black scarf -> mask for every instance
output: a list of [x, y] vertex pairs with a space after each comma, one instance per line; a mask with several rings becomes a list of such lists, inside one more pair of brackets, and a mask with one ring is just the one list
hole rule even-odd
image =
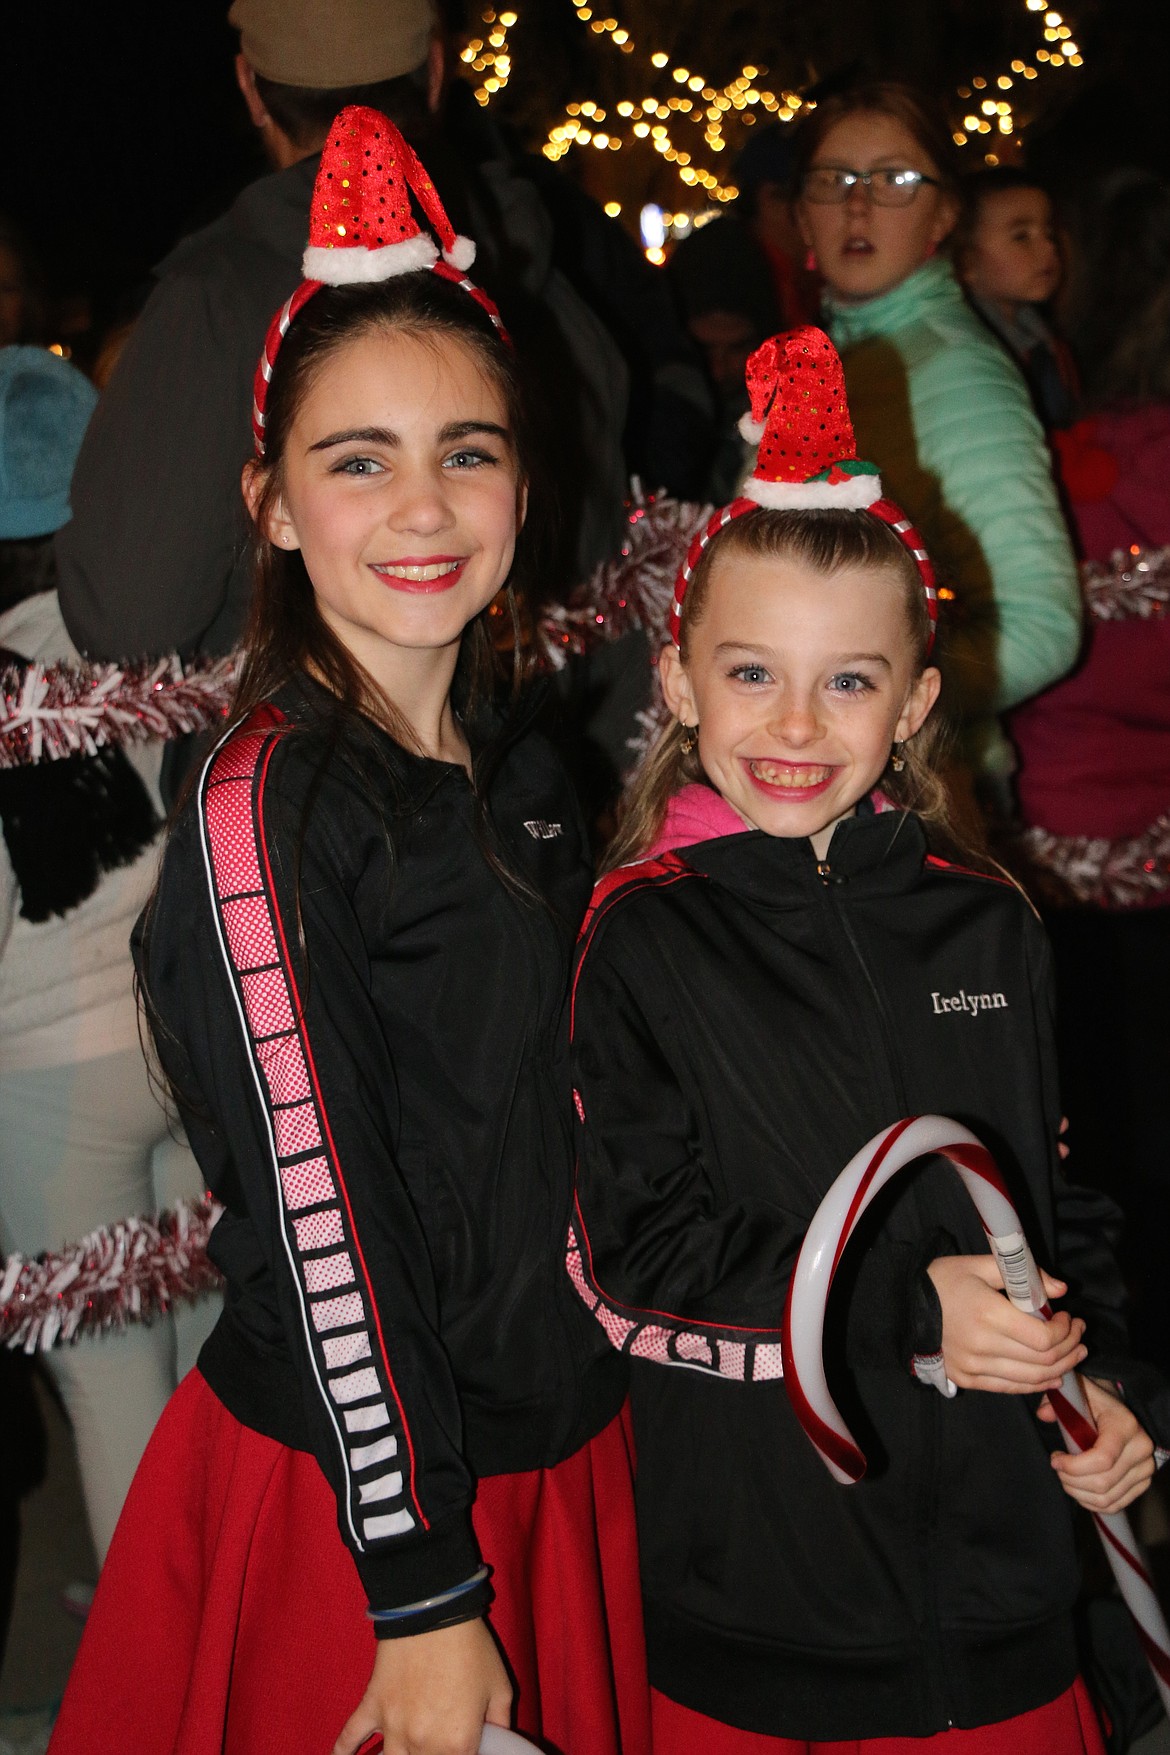
[[[160, 822], [142, 780], [119, 747], [105, 747], [92, 756], [78, 755], [0, 770], [0, 825], [21, 893], [20, 915], [34, 924], [65, 914], [92, 895], [104, 873], [131, 864], [154, 839]], [[24, 675], [30, 661], [0, 646], [0, 669]]]

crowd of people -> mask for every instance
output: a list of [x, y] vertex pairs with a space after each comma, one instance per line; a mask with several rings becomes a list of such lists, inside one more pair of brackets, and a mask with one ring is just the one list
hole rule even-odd
[[[29, 239], [0, 221], [0, 651], [10, 701], [39, 664], [238, 656], [234, 704], [220, 733], [101, 747], [0, 770], [0, 1245], [26, 1258], [209, 1189], [223, 1296], [43, 1355], [73, 1430], [99, 1570], [51, 1755], [307, 1752], [472, 1755], [486, 1726], [513, 1727], [559, 1755], [895, 1755], [934, 1741], [978, 1755], [1115, 1755], [1145, 1711], [1086, 1633], [1075, 1508], [1110, 1513], [1142, 1499], [1170, 1447], [1170, 656], [1162, 626], [1170, 589], [1170, 182], [1143, 166], [1111, 172], [1068, 203], [1018, 164], [963, 172], [946, 117], [908, 86], [852, 80], [793, 127], [759, 127], [740, 160], [738, 202], [679, 242], [662, 270], [561, 170], [522, 153], [474, 103], [428, 0], [233, 0], [237, 84], [271, 168], [161, 263], [139, 314], [107, 338], [90, 376], [47, 349], [46, 292]], [[955, 1117], [990, 1148], [1025, 1215], [1052, 1310], [1039, 1320], [1008, 1303], [974, 1211], [936, 1163], [903, 1182], [857, 1249], [826, 1343], [872, 1459], [865, 1483], [837, 1487], [802, 1429], [781, 1315], [800, 1239], [838, 1171], [882, 1128], [919, 1112]], [[691, 508], [662, 614], [534, 679], [532, 627], [622, 549], [632, 484]], [[19, 1503], [39, 1468], [26, 1368], [0, 1354], [9, 1439], [0, 1446], [0, 1636], [18, 1559]], [[1079, 1457], [1059, 1448], [1048, 1395], [1080, 1370], [1098, 1434]]]

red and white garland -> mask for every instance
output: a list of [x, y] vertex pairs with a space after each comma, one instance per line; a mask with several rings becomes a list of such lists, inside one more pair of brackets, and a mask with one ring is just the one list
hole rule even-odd
[[76, 1243], [29, 1260], [15, 1253], [0, 1264], [0, 1343], [32, 1354], [85, 1335], [123, 1329], [131, 1322], [146, 1321], [169, 1310], [177, 1301], [194, 1299], [221, 1284], [221, 1277], [206, 1255], [208, 1238], [221, 1209], [209, 1198], [193, 1203], [180, 1201], [172, 1212], [126, 1219], [96, 1230]]
[[[544, 609], [538, 629], [538, 663], [559, 671], [569, 655], [579, 656], [637, 629], [647, 633], [653, 660], [670, 636], [670, 619], [677, 575], [697, 532], [706, 526], [714, 510], [710, 504], [678, 501], [666, 495], [644, 499], [637, 495], [627, 511], [628, 529], [619, 553], [601, 565], [572, 595], [567, 605]], [[670, 718], [657, 687], [647, 707], [637, 715], [638, 730], [629, 741], [631, 775]]]
[[1164, 616], [1170, 603], [1170, 549], [1169, 545], [1154, 549], [1131, 548], [1114, 551], [1108, 564], [1090, 561], [1083, 564], [1081, 570], [1082, 586], [1088, 612], [1093, 620], [1116, 621], [1136, 618], [1149, 619]]
[[[1056, 880], [1055, 899], [1106, 908], [1139, 906], [1164, 896], [1170, 887], [1170, 807], [1140, 833], [1122, 840], [1060, 836], [1038, 827], [1027, 827], [1019, 835], [1019, 847], [1026, 865]], [[1102, 622], [1162, 618], [1170, 608], [1170, 545], [1155, 549], [1122, 549], [1115, 551], [1109, 564], [1086, 562], [1081, 570], [1086, 609], [1091, 620]]]
[[710, 505], [678, 501], [666, 496], [644, 499], [639, 495], [627, 509], [627, 530], [619, 552], [596, 569], [589, 579], [574, 591], [567, 605], [546, 607], [539, 620], [537, 660], [549, 669], [560, 670], [570, 655], [580, 655], [635, 630], [646, 630], [655, 649], [665, 643], [676, 577], [696, 531], [704, 526], [714, 510]]
[[131, 744], [151, 739], [169, 739], [221, 725], [227, 713], [239, 665], [238, 655], [184, 665], [176, 658], [148, 661], [139, 665], [68, 663], [45, 665], [33, 662], [26, 667], [0, 669], [0, 769], [80, 754], [92, 755], [102, 746]]

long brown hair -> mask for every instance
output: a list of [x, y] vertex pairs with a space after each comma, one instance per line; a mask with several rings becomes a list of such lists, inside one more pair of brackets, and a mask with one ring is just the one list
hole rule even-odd
[[[393, 820], [418, 808], [418, 793], [407, 793], [377, 727], [409, 750], [418, 744], [404, 716], [321, 616], [302, 556], [276, 548], [263, 532], [280, 493], [287, 437], [303, 398], [330, 357], [351, 340], [380, 331], [435, 343], [448, 336], [464, 343], [503, 396], [521, 484], [532, 481], [533, 457], [520, 366], [479, 305], [463, 291], [426, 270], [379, 283], [320, 290], [301, 308], [284, 338], [269, 382], [265, 413], [265, 450], [252, 533], [253, 595], [243, 643], [243, 662], [229, 717], [237, 723], [299, 673], [322, 682], [313, 729], [319, 760], [305, 801], [294, 851], [297, 938], [302, 955], [308, 957], [300, 905], [302, 855], [320, 785], [331, 762], [344, 761], [379, 807], [392, 869], [395, 861]], [[514, 711], [525, 672], [520, 610], [542, 537], [530, 511], [518, 538], [511, 574], [496, 600], [464, 629], [451, 698], [467, 725], [481, 724], [497, 695], [502, 655]], [[475, 748], [474, 776], [479, 839], [489, 866], [523, 902], [541, 901], [524, 879], [511, 871], [496, 845], [485, 802], [492, 774], [514, 730], [506, 714]], [[154, 1007], [149, 983], [149, 936], [159, 890], [157, 882], [143, 915], [143, 971], [136, 975], [141, 1037], [153, 1081], [167, 1095], [160, 1045], [182, 1046]], [[199, 780], [198, 766], [189, 775], [170, 817], [177, 821]], [[176, 1099], [203, 1113], [192, 1092], [174, 1091]], [[510, 640], [494, 634], [498, 621], [508, 626]], [[311, 975], [306, 959], [303, 1002]]]
[[[679, 648], [684, 665], [689, 657], [691, 640], [705, 610], [713, 562], [736, 554], [802, 564], [827, 577], [844, 568], [869, 568], [893, 573], [901, 585], [916, 675], [927, 665], [931, 626], [917, 565], [900, 539], [884, 522], [863, 512], [828, 510], [759, 510], [737, 517], [711, 540], [692, 576], [682, 607]], [[675, 720], [658, 736], [628, 792], [617, 833], [605, 857], [607, 871], [641, 856], [659, 837], [671, 798], [687, 783], [705, 780], [697, 748], [685, 749], [686, 730]], [[893, 804], [916, 812], [945, 845], [961, 845], [951, 820], [946, 791], [937, 769], [946, 730], [936, 710], [900, 751], [905, 766], [899, 773], [889, 768], [881, 781], [881, 791]]]

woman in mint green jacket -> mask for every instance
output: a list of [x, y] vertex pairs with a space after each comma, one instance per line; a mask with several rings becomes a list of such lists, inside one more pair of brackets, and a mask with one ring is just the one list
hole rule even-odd
[[950, 135], [912, 92], [894, 85], [871, 85], [825, 101], [803, 127], [797, 214], [825, 284], [825, 324], [842, 356], [860, 455], [876, 460], [891, 497], [903, 505], [924, 536], [945, 590], [951, 592], [943, 654], [947, 709], [960, 728], [962, 755], [993, 793], [999, 793], [1013, 764], [995, 716], [1042, 690], [1073, 667], [1081, 640], [1081, 601], [1072, 546], [1053, 483], [1049, 450], [1019, 369], [965, 302], [947, 257], [935, 254], [957, 219]]

